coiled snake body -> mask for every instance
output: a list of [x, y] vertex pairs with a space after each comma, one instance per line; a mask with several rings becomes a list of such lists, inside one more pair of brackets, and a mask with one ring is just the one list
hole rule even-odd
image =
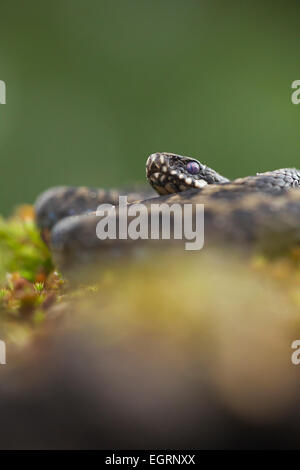
[[59, 187], [48, 190], [37, 199], [35, 206], [37, 223], [44, 237], [60, 260], [80, 260], [90, 259], [109, 248], [112, 253], [121, 251], [127, 244], [121, 240], [108, 240], [104, 242], [96, 237], [96, 226], [99, 220], [94, 212], [101, 203], [117, 204], [119, 195], [126, 194], [129, 202], [142, 201], [148, 208], [153, 201], [169, 204], [175, 203], [204, 204], [205, 212], [205, 243], [218, 240], [236, 242], [249, 245], [263, 242], [267, 246], [275, 245], [280, 246], [300, 243], [300, 191], [296, 188], [300, 187], [300, 172], [295, 169], [285, 168], [230, 181], [196, 159], [169, 153], [154, 153], [147, 159], [146, 168], [147, 180], [155, 191], [133, 192], [106, 191], [84, 187]]

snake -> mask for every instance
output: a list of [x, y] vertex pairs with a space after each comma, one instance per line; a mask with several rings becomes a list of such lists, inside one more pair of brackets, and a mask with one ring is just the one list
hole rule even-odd
[[233, 245], [248, 246], [280, 247], [300, 244], [300, 171], [294, 168], [284, 168], [230, 180], [213, 169], [202, 163], [198, 159], [166, 152], [158, 152], [150, 155], [146, 162], [146, 178], [149, 184], [147, 189], [130, 191], [113, 189], [108, 190], [85, 187], [77, 187], [61, 186], [48, 189], [37, 198], [35, 205], [35, 218], [43, 238], [60, 264], [94, 260], [98, 255], [122, 253], [129, 246], [138, 246], [140, 243], [131, 244], [121, 240], [99, 240], [96, 235], [96, 226], [99, 220], [96, 210], [99, 205], [104, 204], [117, 205], [119, 196], [126, 195], [129, 205], [138, 201], [143, 203], [150, 210], [152, 202], [170, 205], [175, 204], [203, 204], [205, 217], [205, 244], [221, 242]]

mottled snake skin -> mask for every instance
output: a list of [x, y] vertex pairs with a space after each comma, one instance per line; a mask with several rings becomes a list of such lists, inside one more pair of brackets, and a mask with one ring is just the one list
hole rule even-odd
[[[61, 262], [66, 262], [91, 260], [106, 253], [110, 256], [121, 253], [125, 248], [142, 246], [151, 242], [149, 241], [111, 240], [101, 241], [96, 236], [96, 226], [99, 220], [94, 211], [102, 203], [117, 204], [119, 194], [126, 194], [129, 202], [142, 201], [148, 208], [152, 202], [169, 204], [182, 203], [204, 204], [205, 212], [205, 245], [217, 242], [231, 242], [246, 245], [259, 245], [279, 247], [298, 244], [300, 240], [300, 191], [296, 188], [300, 187], [300, 172], [295, 169], [280, 169], [230, 181], [205, 165], [201, 164], [198, 160], [169, 153], [151, 154], [147, 161], [146, 170], [147, 180], [159, 196], [153, 191], [139, 192], [124, 192], [99, 190], [84, 187], [76, 188], [62, 187], [49, 189], [38, 198], [35, 205], [36, 219], [44, 238], [49, 244], [56, 258]], [[156, 245], [167, 245], [166, 241], [151, 241]]]

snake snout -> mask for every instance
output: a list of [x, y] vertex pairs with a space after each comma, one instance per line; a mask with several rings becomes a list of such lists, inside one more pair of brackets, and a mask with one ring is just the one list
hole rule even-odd
[[161, 195], [170, 194], [187, 190], [192, 188], [196, 188], [200, 189], [209, 183], [203, 179], [201, 172], [205, 167], [195, 160], [188, 157], [184, 157], [176, 154], [166, 153], [157, 153], [149, 155], [146, 165], [146, 175], [148, 180], [154, 189]]
[[155, 154], [151, 154], [148, 158], [146, 164], [146, 169], [147, 177], [149, 177], [153, 174], [161, 171], [161, 167], [165, 164], [165, 157], [161, 154], [157, 153]]
[[160, 194], [166, 194], [169, 192], [165, 189], [164, 185], [166, 178], [166, 174], [169, 170], [169, 164], [168, 155], [163, 153], [154, 153], [149, 156], [146, 163], [146, 176], [149, 182], [156, 191]]

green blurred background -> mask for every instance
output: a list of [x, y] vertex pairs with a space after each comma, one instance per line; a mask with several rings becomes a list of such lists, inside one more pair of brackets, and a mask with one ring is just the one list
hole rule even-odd
[[7, 84], [7, 105], [0, 105], [0, 213], [8, 215], [17, 203], [33, 202], [38, 193], [50, 186], [65, 184], [109, 187], [144, 180], [145, 158], [154, 151], [169, 151], [196, 157], [231, 178], [285, 166], [300, 166], [299, 145], [300, 106], [293, 105], [290, 98], [292, 81], [300, 78], [299, 46], [300, 4], [294, 1], [268, 1], [262, 2], [179, 0], [33, 0], [15, 2], [0, 0], [0, 78]]

